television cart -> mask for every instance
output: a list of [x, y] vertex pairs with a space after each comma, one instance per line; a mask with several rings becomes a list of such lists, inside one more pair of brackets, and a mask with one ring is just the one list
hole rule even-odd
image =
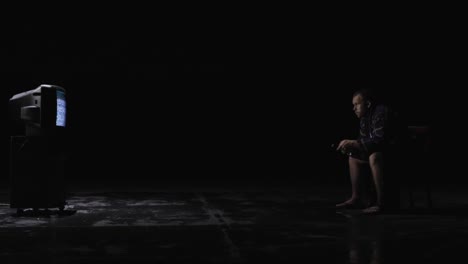
[[66, 204], [64, 180], [65, 162], [64, 142], [60, 137], [48, 136], [12, 136], [10, 142], [10, 208], [17, 208], [17, 214], [22, 214], [24, 210], [30, 208], [36, 211], [40, 209], [58, 208], [62, 212]]

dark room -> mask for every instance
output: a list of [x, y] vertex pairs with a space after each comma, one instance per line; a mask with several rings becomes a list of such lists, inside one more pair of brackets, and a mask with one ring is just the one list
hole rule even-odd
[[365, 20], [303, 19], [291, 16], [287, 20], [264, 18], [246, 23], [222, 23], [218, 20], [156, 21], [145, 19], [110, 21], [23, 21], [5, 31], [0, 45], [1, 69], [2, 170], [0, 180], [0, 253], [3, 263], [30, 263], [37, 260], [53, 263], [301, 263], [446, 263], [464, 257], [468, 235], [468, 181], [465, 175], [462, 87], [458, 82], [460, 71], [457, 38], [449, 25], [417, 19], [400, 20], [394, 17], [374, 23]]

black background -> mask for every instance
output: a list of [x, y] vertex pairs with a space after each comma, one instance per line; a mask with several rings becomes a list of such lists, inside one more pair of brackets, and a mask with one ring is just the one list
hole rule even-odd
[[[354, 90], [364, 87], [375, 88], [385, 100], [405, 113], [409, 124], [433, 126], [435, 132], [437, 171], [442, 182], [464, 181], [457, 172], [463, 167], [461, 156], [455, 154], [460, 148], [462, 133], [460, 86], [457, 77], [460, 73], [457, 35], [449, 25], [427, 20], [394, 18], [384, 21], [337, 20], [330, 18], [297, 20], [292, 18], [259, 18], [246, 22], [240, 18], [228, 22], [215, 20], [201, 22], [197, 19], [177, 20], [106, 20], [66, 22], [52, 19], [17, 23], [8, 29], [1, 47], [2, 67], [2, 121], [8, 125], [7, 100], [14, 94], [35, 88], [44, 83], [62, 86], [67, 90], [68, 118], [67, 122], [70, 142], [69, 177], [75, 179], [120, 179], [129, 181], [170, 179], [175, 181], [195, 178], [201, 182], [252, 179], [263, 181], [276, 180], [307, 180], [313, 183], [329, 183], [345, 178], [343, 160], [329, 146], [344, 137], [354, 137], [357, 133], [357, 120], [352, 112], [351, 97]], [[7, 183], [10, 124], [2, 133], [3, 148], [2, 181]]]

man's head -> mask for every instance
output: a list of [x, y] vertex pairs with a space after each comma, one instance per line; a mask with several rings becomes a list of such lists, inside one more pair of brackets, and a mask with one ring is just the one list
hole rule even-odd
[[353, 110], [358, 118], [360, 118], [366, 115], [368, 111], [373, 105], [373, 97], [371, 91], [364, 89], [363, 89], [356, 91], [353, 95], [352, 102], [353, 106]]

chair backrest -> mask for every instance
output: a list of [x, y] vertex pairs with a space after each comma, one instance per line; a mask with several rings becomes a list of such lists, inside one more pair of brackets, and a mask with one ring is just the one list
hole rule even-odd
[[410, 138], [411, 143], [413, 147], [417, 148], [417, 149], [426, 153], [430, 150], [431, 139], [430, 134], [430, 127], [428, 126], [408, 126], [408, 130]]

